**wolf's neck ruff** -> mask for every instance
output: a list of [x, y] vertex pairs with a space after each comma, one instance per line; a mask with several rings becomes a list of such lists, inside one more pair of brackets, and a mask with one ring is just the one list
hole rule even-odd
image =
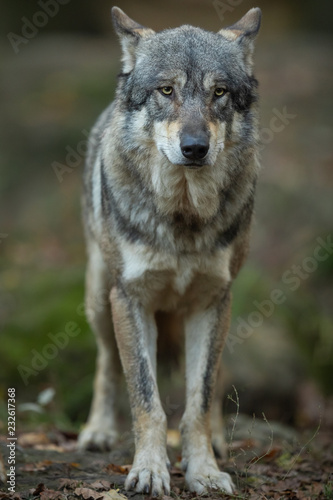
[[[158, 178], [159, 185], [154, 184], [153, 177], [149, 175], [149, 166], [146, 162], [146, 171], [144, 176], [135, 169], [125, 154], [120, 158], [114, 157], [112, 168], [101, 160], [101, 204], [105, 223], [110, 229], [114, 224], [122, 234], [131, 241], [139, 241], [144, 244], [175, 253], [212, 251], [230, 244], [240, 230], [245, 228], [250, 222], [253, 206], [256, 173], [250, 175], [247, 169], [237, 173], [237, 183], [231, 175], [225, 188], [221, 185], [218, 189], [214, 178], [209, 185], [208, 171], [188, 172], [177, 165], [177, 171]], [[194, 194], [202, 199], [188, 200], [194, 192], [188, 192], [189, 186], [199, 192]], [[168, 164], [168, 168], [175, 170], [175, 166]], [[188, 180], [194, 173], [197, 178]], [[206, 190], [201, 189], [206, 185]], [[204, 216], [200, 211], [201, 206]]]
[[[237, 233], [229, 229], [243, 224], [242, 219], [249, 220], [249, 200], [253, 200], [253, 196], [258, 169], [258, 160], [253, 147], [253, 136], [247, 132], [257, 119], [253, 113], [249, 113], [245, 116], [235, 113], [229, 140], [225, 148], [219, 155], [215, 164], [205, 166], [197, 171], [187, 170], [183, 165], [174, 165], [163, 155], [158, 150], [148, 127], [139, 121], [137, 115], [117, 118], [120, 113], [116, 106], [113, 112], [114, 118], [104, 132], [102, 140], [104, 190], [100, 193], [105, 202], [107, 191], [111, 210], [104, 213], [104, 217], [114, 218], [118, 229], [131, 226], [130, 237], [151, 244], [166, 247], [173, 251], [192, 251], [214, 250], [225, 241], [231, 242], [231, 235]], [[118, 144], [115, 149], [113, 143]], [[229, 235], [226, 239], [224, 233]]]

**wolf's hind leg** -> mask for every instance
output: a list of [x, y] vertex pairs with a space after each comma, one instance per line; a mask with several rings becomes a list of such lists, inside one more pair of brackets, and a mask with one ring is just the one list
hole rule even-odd
[[92, 404], [87, 424], [79, 436], [79, 448], [109, 450], [114, 444], [118, 435], [117, 431], [115, 410], [116, 396], [116, 390], [121, 369], [119, 358], [112, 325], [111, 308], [109, 299], [110, 285], [110, 276], [97, 243], [93, 243], [89, 245], [89, 258], [86, 279], [86, 311], [89, 323], [96, 336], [98, 352]]

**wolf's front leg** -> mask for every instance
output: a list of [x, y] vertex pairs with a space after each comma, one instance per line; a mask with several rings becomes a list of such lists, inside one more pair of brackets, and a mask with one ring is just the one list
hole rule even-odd
[[220, 471], [215, 460], [211, 442], [210, 413], [218, 367], [225, 338], [229, 327], [230, 315], [230, 294], [228, 290], [215, 304], [204, 310], [192, 314], [185, 323], [186, 345], [186, 373], [187, 385], [186, 408], [181, 424], [181, 430], [183, 445], [183, 466], [186, 471], [186, 482], [190, 490], [200, 494], [205, 493], [210, 489], [221, 490], [231, 494], [233, 490], [233, 484], [229, 475]]
[[128, 387], [133, 420], [134, 435], [136, 448], [134, 462], [125, 484], [126, 489], [131, 489], [154, 496], [170, 493], [170, 478], [167, 466], [168, 462], [166, 450], [166, 417], [163, 411], [159, 397], [156, 381], [155, 365], [157, 332], [153, 314], [146, 312], [142, 306], [128, 296], [123, 289], [114, 287], [111, 292], [111, 302], [115, 332], [119, 351]]

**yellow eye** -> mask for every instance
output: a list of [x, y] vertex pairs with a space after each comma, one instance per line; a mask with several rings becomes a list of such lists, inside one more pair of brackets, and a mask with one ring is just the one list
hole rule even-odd
[[159, 89], [163, 95], [168, 96], [170, 96], [173, 92], [173, 87], [169, 86], [166, 86]]
[[226, 89], [221, 87], [219, 87], [215, 89], [215, 93], [214, 91], [216, 97], [220, 97], [224, 95], [226, 93]]

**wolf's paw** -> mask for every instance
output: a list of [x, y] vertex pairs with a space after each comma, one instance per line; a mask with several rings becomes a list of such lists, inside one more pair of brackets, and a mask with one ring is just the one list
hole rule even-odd
[[149, 494], [153, 497], [156, 497], [164, 495], [169, 495], [170, 491], [170, 476], [168, 471], [166, 462], [156, 460], [155, 462], [147, 463], [142, 466], [137, 466], [134, 464], [126, 479], [125, 486], [126, 490], [132, 489], [140, 493]]
[[211, 466], [203, 466], [197, 469], [191, 470], [191, 467], [188, 467], [186, 475], [186, 482], [190, 491], [194, 492], [198, 494], [206, 494], [210, 490], [215, 490], [222, 491], [227, 493], [232, 494], [234, 490], [234, 486], [229, 474], [219, 471], [217, 467]]
[[78, 440], [78, 448], [82, 450], [103, 451], [108, 451], [112, 449], [118, 438], [118, 433], [114, 430], [105, 430], [97, 429], [94, 427], [87, 426], [80, 434]]

